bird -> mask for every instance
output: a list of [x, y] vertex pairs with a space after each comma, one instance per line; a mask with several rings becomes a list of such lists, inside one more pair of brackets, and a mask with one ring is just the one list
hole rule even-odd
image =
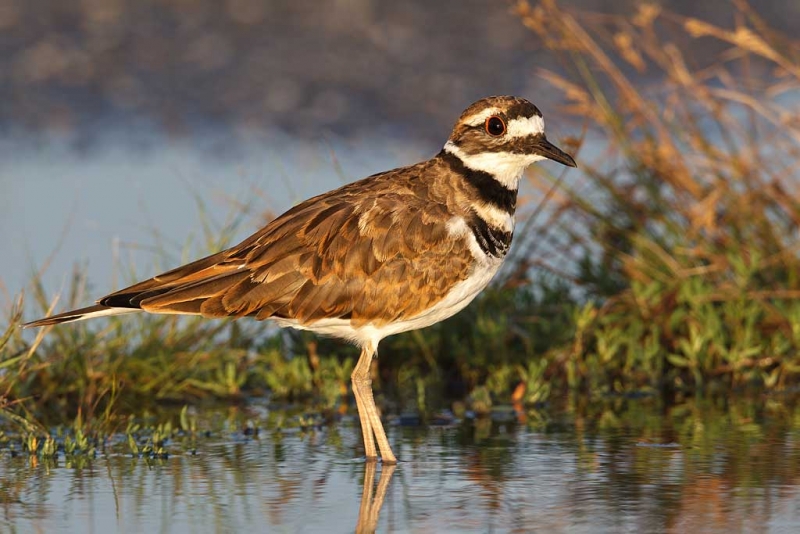
[[372, 395], [370, 368], [380, 341], [388, 336], [433, 325], [463, 310], [489, 283], [505, 259], [512, 240], [519, 183], [526, 167], [545, 158], [575, 168], [574, 158], [548, 141], [541, 111], [527, 99], [511, 96], [492, 96], [473, 102], [460, 116], [443, 148], [430, 160], [372, 175], [299, 203], [238, 244], [100, 298], [95, 304], [26, 323], [23, 327], [37, 327], [136, 312], [195, 315], [211, 318], [250, 317], [342, 339], [360, 347], [360, 355], [350, 378], [357, 407], [366, 459], [391, 464], [397, 463]]

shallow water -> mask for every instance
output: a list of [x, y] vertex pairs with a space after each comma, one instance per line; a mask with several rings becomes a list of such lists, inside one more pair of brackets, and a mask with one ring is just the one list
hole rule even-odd
[[800, 526], [798, 411], [786, 399], [704, 402], [686, 401], [670, 407], [649, 398], [628, 400], [620, 399], [526, 413], [499, 411], [494, 417], [457, 420], [445, 425], [403, 426], [398, 419], [389, 425], [390, 440], [401, 462], [395, 467], [365, 462], [359, 455], [361, 437], [352, 417], [308, 429], [262, 430], [256, 434], [239, 430], [249, 425], [266, 426], [267, 407], [251, 407], [199, 415], [201, 420], [223, 420], [212, 424], [217, 429], [167, 444], [167, 459], [134, 458], [120, 442], [108, 444], [94, 460], [47, 462], [5, 449], [0, 457], [1, 530], [12, 532], [237, 532], [247, 530], [285, 532], [343, 532], [374, 529], [386, 532], [507, 532], [518, 531], [621, 532], [655, 532], [796, 531]]

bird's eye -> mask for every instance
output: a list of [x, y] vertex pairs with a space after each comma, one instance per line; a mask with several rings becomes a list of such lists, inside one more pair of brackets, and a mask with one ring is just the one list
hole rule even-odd
[[486, 119], [485, 125], [485, 129], [488, 134], [492, 136], [498, 137], [502, 135], [506, 132], [506, 127], [505, 123], [502, 118], [496, 116], [492, 116]]

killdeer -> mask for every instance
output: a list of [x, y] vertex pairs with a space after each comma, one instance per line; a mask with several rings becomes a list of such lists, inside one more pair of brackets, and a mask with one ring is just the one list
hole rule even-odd
[[376, 442], [384, 463], [396, 463], [373, 399], [369, 370], [380, 340], [387, 336], [432, 325], [459, 312], [486, 287], [502, 263], [512, 240], [518, 185], [526, 166], [546, 158], [574, 167], [573, 158], [546, 140], [541, 112], [527, 100], [509, 96], [483, 98], [467, 108], [460, 117], [443, 149], [432, 159], [406, 167], [380, 173], [310, 199], [294, 207], [239, 244], [101, 298], [97, 304], [27, 323], [26, 327], [45, 326], [103, 316], [135, 312], [201, 315], [207, 317], [250, 317], [349, 340], [362, 351], [351, 377], [367, 459], [377, 459]]

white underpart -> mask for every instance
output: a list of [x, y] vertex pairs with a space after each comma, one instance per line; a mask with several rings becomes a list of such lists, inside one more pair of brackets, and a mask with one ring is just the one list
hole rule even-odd
[[445, 297], [431, 308], [412, 318], [377, 327], [371, 324], [355, 328], [348, 319], [322, 319], [309, 324], [302, 324], [290, 319], [274, 319], [281, 326], [313, 331], [317, 333], [350, 340], [362, 346], [369, 344], [375, 346], [385, 337], [399, 333], [426, 327], [439, 322], [456, 314], [469, 304], [488, 284], [497, 272], [502, 263], [502, 259], [487, 255], [480, 247], [463, 217], [453, 217], [446, 225], [453, 239], [466, 238], [470, 250], [476, 260], [473, 272], [467, 279], [455, 285]]
[[509, 233], [513, 232], [515, 223], [514, 218], [511, 214], [490, 204], [480, 202], [476, 202], [472, 206], [477, 215], [483, 219], [488, 225], [505, 231]]
[[449, 140], [444, 146], [444, 150], [458, 157], [468, 168], [489, 173], [500, 183], [510, 190], [518, 189], [520, 179], [524, 170], [530, 165], [545, 158], [536, 154], [521, 154], [509, 152], [483, 152], [471, 155], [466, 153]]
[[498, 270], [502, 262], [501, 258], [482, 262], [477, 262], [473, 273], [465, 280], [456, 284], [446, 296], [431, 308], [412, 318], [379, 326], [369, 324], [355, 328], [348, 319], [322, 319], [309, 324], [301, 324], [291, 319], [274, 319], [280, 326], [312, 331], [321, 334], [350, 340], [362, 346], [370, 345], [376, 347], [380, 340], [391, 335], [430, 326], [454, 315], [465, 307], [486, 287]]

